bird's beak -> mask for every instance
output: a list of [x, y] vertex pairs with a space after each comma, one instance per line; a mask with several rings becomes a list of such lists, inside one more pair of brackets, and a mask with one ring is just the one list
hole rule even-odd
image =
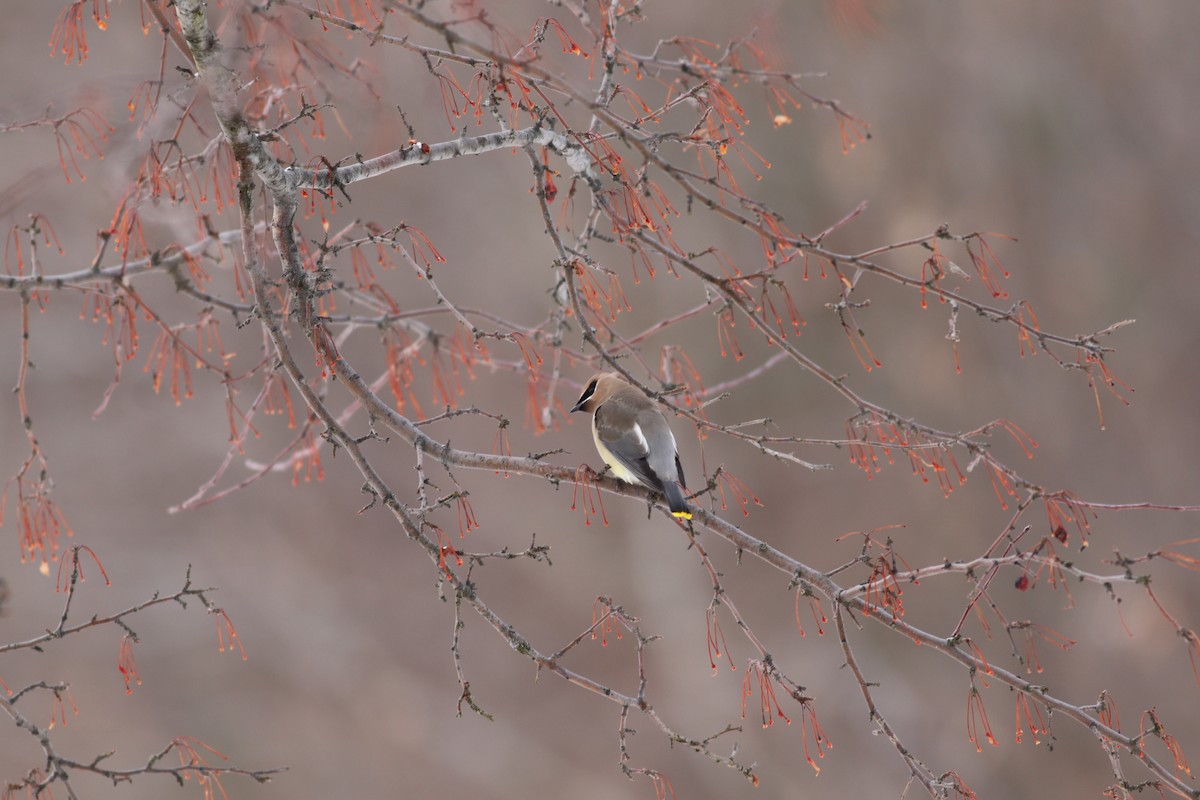
[[581, 410], [581, 408], [585, 401], [581, 399], [575, 406], [570, 409], [570, 414]]

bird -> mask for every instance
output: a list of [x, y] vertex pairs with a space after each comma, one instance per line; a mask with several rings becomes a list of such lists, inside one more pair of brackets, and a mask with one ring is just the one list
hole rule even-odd
[[592, 414], [592, 431], [597, 450], [616, 477], [627, 483], [644, 485], [665, 495], [671, 514], [676, 518], [691, 519], [693, 514], [680, 487], [686, 488], [683, 468], [678, 455], [676, 441], [664, 415], [647, 395], [614, 372], [600, 372], [591, 378], [571, 412], [581, 411]]

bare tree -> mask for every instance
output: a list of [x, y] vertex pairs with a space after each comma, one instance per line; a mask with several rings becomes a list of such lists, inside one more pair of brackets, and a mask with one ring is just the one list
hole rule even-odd
[[[5, 527], [19, 536], [22, 561], [58, 576], [62, 608], [0, 646], [0, 654], [52, 650], [68, 635], [115, 637], [126, 692], [140, 684], [134, 624], [155, 606], [194, 603], [216, 617], [221, 647], [245, 654], [230, 615], [191, 579], [113, 611], [79, 612], [76, 585], [106, 544], [51, 493], [55, 458], [40, 432], [58, 423], [30, 398], [37, 383], [38, 311], [76, 304], [101, 333], [113, 373], [94, 413], [108, 415], [135, 371], [181, 406], [223, 407], [225, 451], [189, 498], [148, 498], [183, 515], [253, 494], [284, 472], [300, 484], [335, 470], [361, 484], [360, 518], [387, 522], [387, 559], [428, 558], [429, 586], [396, 588], [442, 598], [443, 641], [430, 642], [458, 696], [446, 713], [496, 719], [469, 647], [489, 630], [535, 673], [592, 693], [593, 726], [613, 724], [609, 760], [660, 798], [675, 797], [679, 778], [655, 756], [651, 740], [693, 753], [687, 773], [725, 766], [753, 785], [800, 771], [761, 757], [760, 725], [816, 772], [831, 758], [876, 764], [884, 754], [858, 746], [834, 751], [824, 709], [856, 691], [858, 729], [882, 737], [902, 771], [895, 790], [975, 798], [977, 764], [956, 761], [888, 709], [923, 703], [913, 685], [951, 664], [957, 707], [929, 702], [927, 724], [981, 752], [1004, 738], [1050, 744], [1067, 735], [1093, 742], [1090, 784], [1123, 799], [1150, 787], [1163, 796], [1198, 797], [1170, 701], [1185, 696], [1194, 709], [1196, 687], [1168, 681], [1128, 704], [1080, 643], [1099, 645], [1135, 603], [1184, 645], [1163, 657], [1187, 666], [1200, 685], [1200, 641], [1193, 627], [1197, 539], [1147, 546], [1135, 536], [1088, 548], [1101, 521], [1135, 509], [1196, 512], [1183, 503], [1096, 499], [1026, 466], [1039, 445], [1018, 421], [971, 407], [942, 419], [872, 393], [889, 337], [936, 315], [940, 329], [896, 365], [906, 375], [933, 358], [959, 372], [964, 329], [1055, 365], [1092, 397], [1098, 429], [1131, 392], [1110, 349], [1125, 320], [1077, 334], [1035, 314], [1036, 299], [1009, 297], [1009, 236], [944, 226], [885, 244], [854, 245], [862, 204], [813, 224], [760, 180], [803, 141], [755, 137], [759, 129], [786, 134], [810, 116], [847, 152], [868, 142], [868, 123], [814, 89], [761, 31], [714, 43], [659, 27], [643, 2], [411, 3], [382, 0], [147, 0], [110, 10], [105, 0], [66, 2], [51, 38], [52, 53], [87, 70], [92, 29], [141, 24], [158, 69], [136, 85], [121, 125], [87, 104], [0, 126], [6, 141], [29, 134], [55, 139], [64, 180], [80, 185], [99, 156], [125, 159], [131, 178], [104, 221], [63, 218], [10, 189], [24, 217], [11, 227], [0, 284], [21, 342], [13, 410], [24, 428], [23, 456], [6, 487]], [[7, 796], [82, 793], [80, 774], [122, 783], [162, 772], [224, 797], [226, 773], [267, 781], [280, 770], [229, 765], [213, 743], [180, 735], [142, 761], [68, 752], [28, 708], [45, 696], [65, 723], [69, 681], [49, 676], [6, 685], [7, 741], [31, 736], [42, 754], [7, 780]], [[673, 519], [655, 491], [621, 482], [601, 467], [566, 413], [597, 369], [618, 372], [657, 402], [681, 439], [693, 518]], [[666, 610], [552, 581], [553, 567], [579, 559], [559, 534], [637, 526], [641, 537], [670, 538], [673, 557], [653, 569], [702, 576], [704, 600], [671, 611], [704, 625], [681, 649], [665, 643]], [[828, 470], [871, 505], [892, 465], [946, 498], [963, 490], [990, 494], [991, 510], [917, 531], [897, 508], [869, 530], [814, 531], [795, 492]], [[499, 216], [508, 239], [491, 243], [492, 261], [458, 262], [444, 236], [487, 236]], [[693, 710], [663, 686], [697, 666], [715, 675]], [[815, 633], [840, 667], [840, 694], [797, 647]], [[59, 246], [63, 225], [100, 232], [86, 257]], [[1063, 601], [1089, 606], [1077, 631], [1058, 630]], [[567, 636], [538, 616], [551, 604], [575, 624]], [[814, 420], [803, 398], [815, 393], [837, 401]], [[619, 667], [596, 661], [593, 642], [616, 649]], [[496, 185], [507, 198], [502, 209], [481, 198]], [[417, 180], [449, 187], [428, 196]]]

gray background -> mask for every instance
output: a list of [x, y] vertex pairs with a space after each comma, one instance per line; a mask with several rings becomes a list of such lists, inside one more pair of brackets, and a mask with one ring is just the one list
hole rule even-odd
[[[867, 6], [875, 21], [852, 25], [823, 3], [652, 2], [628, 43], [644, 50], [675, 31], [718, 41], [757, 26], [788, 69], [829, 73], [803, 85], [869, 121], [873, 139], [843, 156], [831, 115], [808, 104], [775, 130], [750, 89], [748, 141], [774, 164], [754, 190], [803, 232], [816, 233], [866, 199], [870, 208], [830, 244], [851, 253], [934, 229], [1003, 231], [1021, 241], [998, 245], [1012, 301], [1028, 297], [1045, 328], [1071, 335], [1136, 318], [1114, 338], [1113, 370], [1138, 391], [1127, 409], [1102, 392], [1107, 430], [1101, 432], [1085, 380], [1040, 356], [1021, 359], [1013, 330], [963, 317], [962, 374], [955, 376], [941, 308], [919, 311], [915, 295], [864, 278], [872, 306], [858, 318], [885, 367], [864, 375], [826, 304], [837, 296], [831, 281], [792, 285], [808, 324], [799, 345], [870, 398], [945, 429], [970, 429], [998, 416], [1013, 418], [1041, 444], [1030, 463], [1006, 440], [996, 446], [1032, 479], [1103, 501], [1197, 502], [1197, 245], [1200, 10], [1191, 2], [1012, 1], [1004, 3], [880, 3]], [[0, 661], [0, 676], [14, 687], [39, 679], [70, 681], [81, 714], [55, 733], [58, 747], [83, 759], [116, 747], [115, 764], [137, 765], [174, 735], [196, 735], [244, 766], [292, 766], [267, 787], [227, 777], [230, 796], [652, 797], [648, 784], [628, 782], [618, 768], [616, 707], [535, 671], [472, 616], [462, 646], [474, 694], [497, 721], [454, 717], [458, 688], [449, 654], [452, 608], [436, 596], [436, 573], [381, 512], [357, 516], [360, 480], [345, 460], [325, 458], [326, 480], [293, 488], [288, 475], [273, 476], [222, 503], [179, 516], [165, 513], [210, 476], [226, 450], [223, 397], [207, 376], [196, 376], [197, 397], [178, 408], [142, 374], [152, 327], [106, 413], [91, 420], [113, 370], [100, 326], [79, 319], [80, 298], [66, 294], [35, 318], [30, 396], [61, 504], [78, 538], [101, 554], [114, 586], [91, 576], [77, 601], [80, 614], [114, 610], [182, 583], [187, 564], [237, 623], [250, 660], [218, 654], [213, 622], [200, 609], [155, 611], [134, 621], [143, 685], [127, 697], [115, 666], [119, 632], [105, 629]], [[738, 718], [746, 646], [723, 620], [738, 670], [711, 677], [704, 645], [708, 580], [673, 528], [635, 502], [608, 499], [609, 527], [584, 526], [565, 489], [485, 473], [461, 475], [482, 527], [466, 544], [476, 550], [549, 543], [555, 565], [493, 565], [475, 575], [492, 606], [547, 651], [561, 646], [589, 624], [592, 597], [612, 594], [658, 635], [650, 665], [653, 704], [680, 730], [703, 736]], [[913, 565], [978, 554], [1008, 520], [981, 474], [947, 500], [899, 463], [867, 481], [842, 452], [810, 446], [799, 455], [836, 468], [816, 474], [766, 460], [730, 440], [706, 441], [705, 463], [726, 463], [766, 504], [744, 522], [753, 533], [823, 569], [858, 552], [843, 534], [897, 523], [901, 552]], [[392, 175], [357, 189], [340, 219], [407, 220], [425, 230], [449, 260], [437, 274], [464, 304], [497, 304], [508, 318], [532, 323], [544, 317], [552, 251], [540, 238], [524, 156], [505, 153]], [[934, 772], [956, 769], [982, 797], [1094, 798], [1112, 781], [1105, 758], [1086, 731], [1056, 719], [1053, 749], [1012, 742], [1012, 695], [994, 686], [984, 694], [1000, 746], [977, 756], [964, 731], [968, 679], [949, 662], [869, 624], [854, 640], [889, 721]], [[907, 777], [902, 762], [872, 727], [833, 635], [797, 637], [785, 580], [710, 546], [755, 630], [813, 696], [833, 748], [816, 779], [802, 761], [799, 724], [760, 731], [750, 708], [740, 756], [761, 766], [757, 798], [900, 795]], [[1088, 703], [1104, 688], [1116, 696], [1127, 732], [1150, 705], [1194, 755], [1200, 697], [1182, 642], [1140, 593], [1123, 591], [1125, 632], [1114, 606], [1096, 587], [1072, 586], [1075, 608], [1047, 585], [1021, 595], [1002, 574], [994, 594], [1012, 620], [1032, 617], [1084, 643], [1067, 655], [1043, 646], [1044, 681], [1070, 701]], [[91, 58], [82, 68], [48, 58], [46, 44], [61, 3], [11, 4], [0, 40], [0, 123], [90, 104], [128, 133], [126, 98], [158, 69], [159, 38], [140, 35], [136, 3], [115, 4], [107, 33], [88, 28]], [[51, 217], [68, 255], [47, 260], [50, 272], [83, 266], [136, 164], [136, 141], [85, 164], [86, 184], [64, 185], [48, 130], [0, 136], [0, 221], [6, 230], [34, 209]], [[352, 142], [326, 117], [330, 136], [314, 153], [384, 152], [406, 136], [391, 108], [401, 105], [426, 141], [449, 139], [435, 89], [416, 58], [330, 34], [329, 42], [372, 63], [382, 101], [348, 88], [336, 101]], [[770, 415], [787, 434], [837, 438], [850, 408], [810, 377], [778, 367], [709, 412], [724, 423]], [[632, 716], [634, 765], [662, 769], [681, 799], [750, 795], [744, 779], [664, 742], [647, 719]], [[13, 590], [0, 641], [27, 638], [56, 622], [60, 599], [33, 567], [18, 565], [11, 516], [0, 531], [0, 572]], [[1131, 555], [1195, 534], [1194, 516], [1133, 511], [1094, 522], [1091, 565], [1116, 547]], [[710, 384], [738, 376], [768, 354], [740, 324], [747, 361], [720, 360], [712, 319], [705, 315], [646, 347], [683, 342]], [[616, 323], [625, 335], [703, 299], [700, 288], [664, 275], [635, 287], [617, 258], [633, 308]], [[946, 577], [905, 593], [910, 619], [938, 632], [954, 627], [969, 585]], [[578, 419], [540, 438], [514, 425], [513, 453], [568, 448], [562, 463], [596, 462], [586, 426]], [[634, 689], [633, 648], [629, 640], [574, 652], [568, 665]], [[463, 399], [522, 419], [522, 381], [482, 368]], [[27, 452], [14, 395], [0, 394], [0, 472], [11, 475]], [[15, 779], [41, 759], [29, 735], [0, 727], [0, 779]], [[752, 263], [757, 244], [724, 227], [683, 219], [676, 230]], [[1156, 594], [1195, 627], [1197, 591], [1187, 572], [1160, 568]], [[0, 361], [15, 384], [20, 327], [15, 297], [0, 294]], [[158, 277], [138, 284], [164, 317], [191, 321], [196, 311]], [[180, 790], [157, 778], [117, 789], [81, 776], [76, 784], [93, 796], [156, 797]], [[190, 223], [166, 207], [147, 214], [153, 248], [193, 235]], [[411, 488], [411, 455], [394, 443], [378, 457], [396, 486]], [[491, 428], [473, 423], [433, 433], [487, 451]], [[226, 347], [250, 358], [262, 341], [257, 328], [226, 329]], [[681, 421], [674, 422], [687, 466], [698, 477], [701, 448]], [[286, 432], [268, 429], [252, 455], [264, 458], [285, 441]], [[921, 257], [915, 251], [882, 260], [915, 275]], [[349, 352], [382, 367], [369, 333]], [[517, 30], [555, 10], [529, 2]], [[45, 698], [23, 704], [36, 720], [50, 717]], [[1008, 666], [1002, 633], [989, 652]], [[563, 385], [562, 402], [574, 401], [578, 385]]]

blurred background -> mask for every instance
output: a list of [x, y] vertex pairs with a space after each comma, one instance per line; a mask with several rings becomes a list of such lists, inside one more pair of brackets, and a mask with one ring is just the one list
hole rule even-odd
[[[1200, 7], [1184, 0], [971, 3], [654, 1], [623, 42], [644, 52], [675, 33], [719, 43], [754, 31], [779, 68], [814, 73], [802, 86], [868, 121], [872, 138], [844, 154], [833, 115], [809, 103], [776, 129], [755, 89], [747, 88], [748, 142], [772, 164], [760, 184], [740, 179], [799, 231], [815, 235], [865, 201], [868, 209], [828, 243], [849, 254], [949, 227], [1007, 234], [994, 247], [1011, 274], [1001, 306], [1028, 298], [1043, 328], [1071, 336], [1136, 319], [1108, 340], [1128, 407], [1101, 388], [1104, 430], [1085, 379], [1042, 355], [1021, 358], [1014, 330], [962, 315], [957, 375], [943, 306], [920, 311], [916, 295], [864, 276], [858, 320], [883, 368], [864, 373], [828, 304], [838, 298], [833, 280], [790, 283], [806, 324], [798, 346], [868, 398], [942, 430], [971, 429], [997, 417], [1011, 418], [1040, 443], [1032, 462], [1000, 438], [996, 450], [1033, 480], [1103, 502], [1200, 503], [1197, 348], [1200, 85]], [[618, 769], [617, 707], [532, 669], [477, 618], [467, 614], [461, 648], [474, 697], [495, 719], [454, 715], [459, 690], [450, 653], [454, 607], [438, 594], [436, 571], [380, 510], [358, 515], [361, 480], [347, 460], [324, 453], [325, 480], [294, 485], [284, 472], [199, 511], [168, 514], [211, 476], [227, 450], [223, 389], [197, 374], [196, 397], [177, 406], [131, 361], [107, 410], [93, 420], [114, 369], [101, 327], [79, 317], [80, 298], [54, 295], [32, 326], [31, 414], [75, 540], [100, 554], [113, 586], [91, 573], [75, 600], [75, 620], [181, 588], [187, 568], [236, 623], [249, 659], [218, 652], [214, 620], [199, 607], [157, 609], [131, 619], [142, 685], [127, 696], [116, 663], [121, 631], [104, 627], [35, 652], [0, 657], [0, 676], [13, 688], [39, 680], [70, 682], [79, 713], [53, 732], [59, 750], [85, 761], [114, 748], [113, 766], [137, 767], [175, 735], [196, 736], [244, 767], [291, 767], [269, 785], [224, 777], [231, 798], [383, 795], [653, 797], [648, 781], [629, 782]], [[571, 511], [570, 486], [460, 472], [480, 525], [467, 550], [549, 544], [553, 564], [492, 563], [472, 575], [491, 606], [545, 652], [559, 649], [590, 624], [593, 597], [610, 595], [662, 639], [648, 648], [649, 701], [676, 730], [702, 738], [741, 718], [741, 682], [750, 648], [727, 617], [721, 620], [737, 670], [710, 671], [705, 645], [706, 575], [677, 530], [637, 502], [606, 497], [607, 528]], [[126, 104], [140, 81], [158, 74], [161, 40], [141, 33], [137, 3], [114, 2], [107, 32], [87, 23], [90, 59], [81, 67], [48, 57], [46, 43], [63, 3], [13, 4], [0, 37], [0, 126], [89, 104], [118, 128], [104, 158], [82, 164], [87, 180], [65, 184], [47, 128], [0, 135], [0, 222], [6, 231], [36, 210], [49, 217], [67, 254], [45, 259], [47, 273], [85, 267], [142, 154]], [[632, 766], [660, 769], [679, 798], [901, 796], [908, 776], [899, 756], [873, 729], [832, 630], [798, 636], [785, 578], [708, 542], [740, 609], [786, 671], [806, 686], [833, 746], [817, 777], [804, 762], [798, 707], [785, 706], [794, 724], [761, 730], [752, 698], [738, 757], [758, 764], [761, 787], [665, 741], [648, 719], [632, 714]], [[900, 553], [913, 565], [977, 556], [1009, 522], [982, 474], [947, 498], [900, 463], [867, 480], [842, 450], [802, 446], [797, 455], [834, 468], [816, 473], [766, 459], [733, 440], [698, 440], [680, 419], [673, 422], [689, 475], [725, 463], [764, 503], [745, 519], [733, 504], [724, 515], [816, 568], [830, 569], [858, 555], [861, 539], [841, 535], [890, 525]], [[357, 218], [420, 226], [446, 258], [438, 284], [464, 303], [534, 326], [549, 313], [553, 252], [541, 232], [524, 155], [505, 152], [399, 172], [354, 188], [334, 227]], [[1095, 798], [1113, 781], [1105, 756], [1086, 730], [1054, 718], [1049, 742], [1014, 744], [1011, 693], [994, 686], [983, 694], [999, 744], [978, 755], [965, 732], [968, 678], [947, 660], [871, 624], [850, 634], [885, 717], [934, 774], [955, 769], [981, 797]], [[1093, 585], [1018, 593], [1005, 573], [992, 596], [1010, 619], [1034, 619], [1081, 643], [1067, 654], [1043, 644], [1041, 682], [1072, 703], [1112, 693], [1127, 732], [1151, 706], [1192, 757], [1200, 740], [1200, 694], [1182, 640], [1140, 593], [1124, 588], [1120, 608]], [[331, 158], [388, 151], [408, 139], [397, 106], [425, 142], [451, 139], [436, 87], [418, 58], [330, 33], [326, 45], [367, 64], [379, 96], [336, 83], [337, 117], [313, 151]], [[770, 416], [781, 435], [840, 438], [851, 407], [812, 377], [780, 365], [707, 410], [722, 424]], [[19, 564], [11, 499], [0, 542], [0, 574], [12, 592], [0, 618], [0, 643], [26, 639], [57, 623], [62, 598], [32, 564]], [[1090, 549], [1072, 554], [1100, 573], [1114, 548], [1133, 556], [1197, 534], [1195, 515], [1138, 510], [1094, 519]], [[683, 344], [709, 385], [739, 377], [771, 355], [739, 324], [746, 359], [720, 358], [715, 321], [706, 313], [645, 344], [651, 364], [663, 345]], [[633, 309], [613, 324], [626, 337], [704, 300], [703, 287], [665, 274], [633, 284], [626, 258], [612, 254]], [[905, 592], [909, 620], [937, 633], [953, 630], [971, 584], [948, 576]], [[563, 420], [545, 435], [510, 427], [513, 454], [565, 448], [560, 464], [597, 463], [585, 420]], [[638, 681], [632, 641], [580, 646], [565, 663], [631, 693]], [[459, 400], [522, 420], [525, 384], [517, 375], [481, 367]], [[753, 267], [758, 243], [699, 215], [679, 220], [676, 234], [697, 250], [716, 245]], [[1159, 564], [1154, 591], [1184, 626], [1200, 625], [1195, 574]], [[0, 724], [0, 781], [16, 780], [43, 761], [33, 737]], [[12, 475], [28, 453], [15, 395], [0, 394], [0, 475]], [[145, 210], [150, 247], [195, 239], [190, 213], [165, 206]], [[20, 358], [19, 299], [0, 293], [0, 363], [13, 386]], [[78, 775], [81, 794], [132, 798], [197, 795], [151, 777], [118, 788]], [[197, 308], [155, 275], [137, 286], [166, 319], [194, 321]], [[371, 447], [395, 487], [413, 488], [412, 455], [395, 443]], [[493, 426], [471, 421], [430, 431], [466, 449], [490, 450]], [[224, 346], [251, 362], [263, 344], [260, 330], [223, 324]], [[567, 13], [533, 0], [503, 5], [520, 37], [538, 16]], [[384, 367], [376, 339], [362, 332], [347, 346], [363, 372]], [[433, 305], [428, 289], [397, 274], [397, 293], [408, 308]], [[289, 435], [265, 425], [248, 456], [270, 458]], [[590, 368], [573, 365], [558, 399], [570, 406]], [[923, 256], [905, 250], [880, 261], [915, 276]], [[21, 708], [42, 724], [51, 718], [50, 699], [27, 698]], [[1004, 635], [995, 629], [989, 656], [1015, 669]], [[963, 289], [987, 300], [977, 279]], [[239, 460], [228, 480], [249, 474]]]

